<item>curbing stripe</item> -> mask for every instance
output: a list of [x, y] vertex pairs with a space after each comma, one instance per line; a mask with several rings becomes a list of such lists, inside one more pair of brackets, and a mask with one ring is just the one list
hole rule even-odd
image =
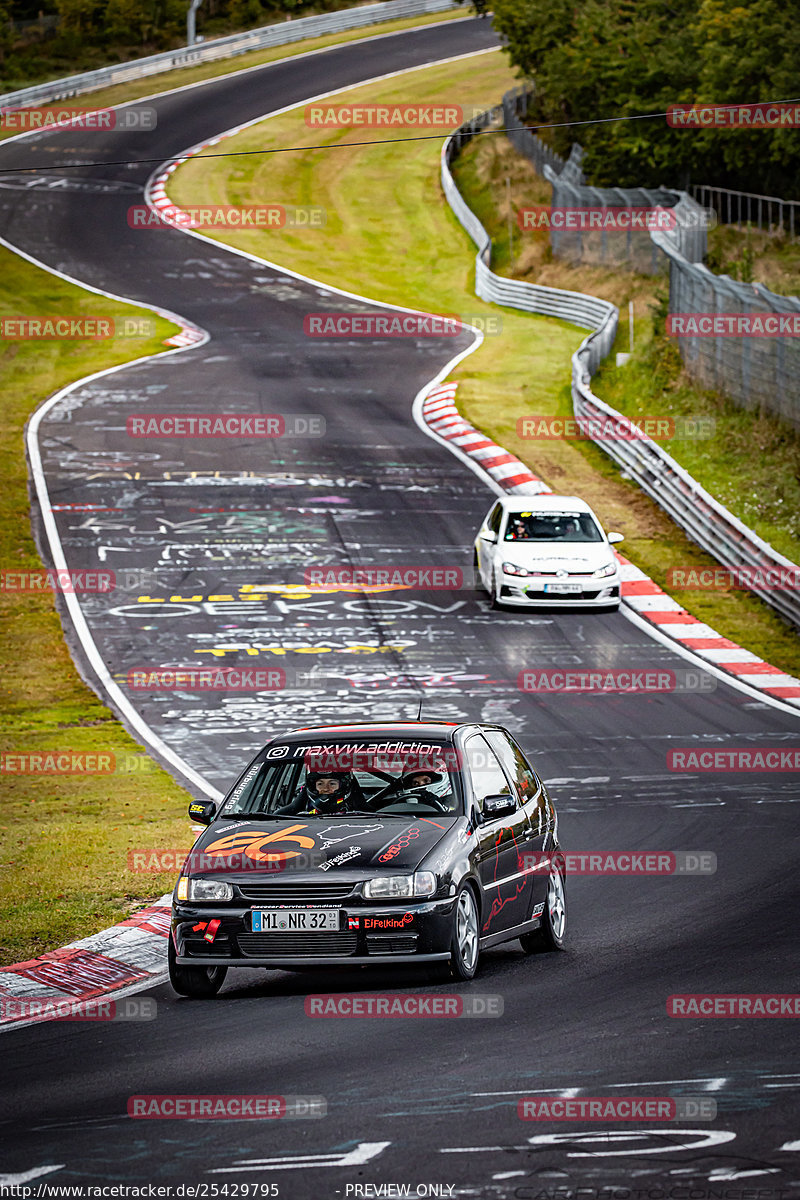
[[117, 999], [166, 980], [165, 945], [169, 933], [171, 913], [171, 894], [166, 894], [112, 927], [31, 960], [0, 969], [0, 1032], [57, 1019], [52, 1006], [65, 1003], [90, 1006], [108, 998]]
[[[789, 705], [796, 711], [800, 708], [800, 680], [786, 674], [720, 634], [687, 612], [639, 568], [615, 550], [621, 569], [621, 603], [649, 627], [654, 628], [688, 652], [704, 666], [712, 665], [725, 674], [730, 685], [744, 684], [751, 690]], [[510, 453], [487, 438], [460, 416], [455, 403], [457, 382], [433, 386], [421, 402], [421, 418], [436, 435], [465, 454], [505, 492], [548, 493], [552, 490]], [[481, 449], [472, 441], [473, 436], [481, 439]]]

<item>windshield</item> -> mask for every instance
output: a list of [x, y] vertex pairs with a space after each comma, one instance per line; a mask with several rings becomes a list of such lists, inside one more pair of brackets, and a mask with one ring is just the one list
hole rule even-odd
[[374, 744], [339, 742], [332, 746], [269, 746], [262, 761], [252, 764], [235, 786], [220, 811], [221, 818], [248, 816], [258, 818], [300, 815], [324, 818], [356, 814], [389, 816], [461, 813], [460, 782], [453, 747], [414, 743], [388, 743], [391, 750], [375, 749]]
[[504, 540], [519, 542], [569, 542], [574, 543], [603, 542], [602, 532], [590, 514], [586, 513], [568, 512], [558, 513], [554, 512], [542, 513], [521, 512], [509, 514]]

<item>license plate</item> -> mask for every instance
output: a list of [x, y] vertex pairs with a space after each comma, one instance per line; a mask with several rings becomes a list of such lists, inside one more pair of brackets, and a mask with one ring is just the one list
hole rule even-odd
[[336, 909], [282, 909], [280, 910], [253, 910], [252, 915], [252, 932], [281, 932], [327, 930], [340, 930], [340, 911]]
[[582, 593], [583, 589], [582, 585], [577, 583], [555, 583], [544, 585], [544, 593], [571, 594]]

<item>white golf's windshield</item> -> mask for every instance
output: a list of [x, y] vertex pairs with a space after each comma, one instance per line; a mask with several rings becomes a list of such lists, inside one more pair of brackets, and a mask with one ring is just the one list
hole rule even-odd
[[330, 752], [317, 753], [320, 747], [290, 746], [269, 746], [264, 761], [252, 764], [231, 792], [219, 815], [223, 817], [277, 817], [297, 815], [328, 818], [339, 815], [426, 815], [461, 812], [461, 789], [455, 753], [451, 746], [429, 746], [420, 751], [411, 743], [408, 750], [399, 743], [400, 751], [377, 752], [365, 743], [337, 743]]
[[597, 543], [603, 541], [603, 534], [591, 515], [584, 512], [551, 512], [543, 513], [522, 512], [509, 514], [504, 537], [504, 542]]

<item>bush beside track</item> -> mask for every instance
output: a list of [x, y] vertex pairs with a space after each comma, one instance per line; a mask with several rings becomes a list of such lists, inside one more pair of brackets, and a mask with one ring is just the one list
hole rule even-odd
[[[260, 201], [321, 205], [329, 211], [326, 227], [309, 232], [283, 230], [217, 234], [211, 236], [321, 281], [384, 301], [444, 313], [502, 315], [502, 335], [490, 337], [452, 373], [460, 382], [457, 407], [468, 420], [527, 464], [556, 491], [578, 492], [595, 508], [606, 526], [626, 533], [625, 554], [697, 618], [793, 676], [800, 673], [800, 644], [795, 634], [763, 603], [746, 592], [681, 592], [667, 586], [668, 566], [704, 569], [718, 564], [696, 547], [636, 485], [623, 479], [604, 453], [593, 444], [551, 441], [543, 449], [517, 437], [516, 418], [536, 413], [571, 416], [570, 356], [585, 334], [563, 323], [485, 304], [475, 297], [471, 245], [442, 199], [438, 181], [440, 141], [410, 142], [394, 148], [390, 129], [384, 145], [341, 148], [357, 138], [344, 130], [308, 131], [301, 108], [255, 125], [223, 143], [227, 149], [244, 150], [282, 145], [341, 144], [336, 150], [307, 151], [302, 154], [186, 162], [169, 180], [168, 195], [175, 204], [250, 204]], [[502, 92], [510, 75], [498, 52], [338, 94], [330, 103], [439, 103], [443, 101], [489, 107]], [[507, 222], [496, 197], [505, 195], [505, 177], [534, 172], [499, 136], [516, 162], [496, 162], [488, 173], [471, 172], [468, 154], [457, 178], [466, 200], [489, 229]], [[572, 270], [555, 265], [538, 282], [602, 294], [600, 283], [611, 275], [596, 268]], [[632, 294], [644, 299], [653, 281], [634, 276], [618, 283], [617, 304]], [[525, 193], [526, 202], [549, 202], [549, 187], [546, 196]], [[479, 139], [478, 149], [495, 138]]]

